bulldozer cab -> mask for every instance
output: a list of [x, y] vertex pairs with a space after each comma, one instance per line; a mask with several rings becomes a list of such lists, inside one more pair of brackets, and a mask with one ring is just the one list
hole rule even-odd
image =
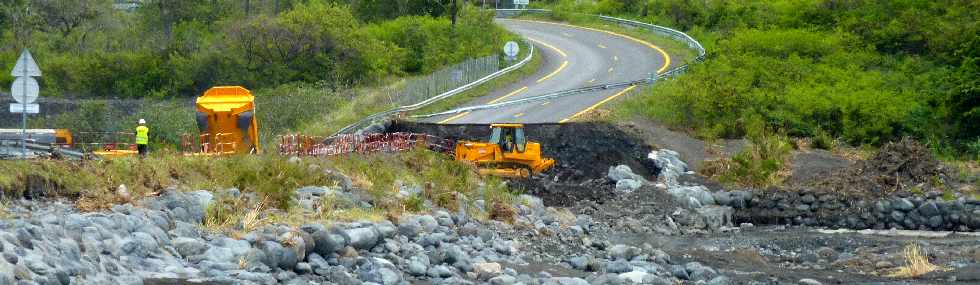
[[489, 140], [490, 143], [499, 145], [502, 151], [507, 152], [514, 152], [521, 153], [525, 152], [527, 145], [527, 141], [524, 132], [523, 124], [493, 124], [491, 127], [491, 132]]

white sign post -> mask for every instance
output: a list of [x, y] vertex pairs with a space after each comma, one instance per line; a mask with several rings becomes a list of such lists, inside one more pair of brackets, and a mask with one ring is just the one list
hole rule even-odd
[[22, 113], [22, 154], [25, 159], [27, 157], [26, 144], [27, 139], [26, 130], [27, 113], [35, 114], [39, 112], [39, 105], [33, 104], [39, 94], [39, 83], [32, 77], [41, 77], [41, 72], [29, 51], [25, 48], [17, 61], [10, 75], [16, 78], [12, 84], [11, 89], [11, 95], [18, 103], [10, 104], [10, 113]]

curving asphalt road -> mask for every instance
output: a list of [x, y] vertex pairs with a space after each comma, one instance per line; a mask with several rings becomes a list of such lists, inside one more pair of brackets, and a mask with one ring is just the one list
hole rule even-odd
[[[506, 19], [496, 20], [508, 29], [531, 40], [542, 59], [538, 73], [463, 105], [470, 106], [507, 101], [581, 87], [642, 79], [667, 70], [671, 63], [669, 55], [658, 47], [642, 40], [610, 32], [549, 22]], [[549, 123], [564, 122], [630, 91], [631, 87], [579, 94], [548, 101], [428, 118], [424, 121], [445, 124], [532, 123]]]

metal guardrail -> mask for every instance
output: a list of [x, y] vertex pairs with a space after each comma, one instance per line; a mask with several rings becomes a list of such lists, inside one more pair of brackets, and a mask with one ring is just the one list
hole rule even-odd
[[569, 96], [573, 95], [629, 86], [641, 84], [649, 80], [644, 79], [635, 81], [607, 84], [591, 86], [567, 90], [555, 92], [537, 96], [489, 104], [464, 107], [442, 112], [422, 115], [417, 115], [409, 116], [412, 118], [425, 118], [473, 111], [485, 109], [491, 109], [514, 105], [529, 103]]
[[[672, 78], [684, 73], [690, 66], [686, 63], [648, 78], [638, 80], [597, 85], [554, 92], [536, 96], [489, 104], [464, 107], [437, 113], [410, 116], [412, 118], [424, 118], [490, 109], [554, 99], [584, 93], [643, 84], [653, 84], [661, 80]], [[626, 19], [597, 15], [599, 19], [627, 26], [642, 28], [661, 35], [683, 42], [698, 53], [695, 62], [699, 62], [704, 60], [706, 52], [702, 45], [692, 37], [682, 32], [670, 28]], [[550, 14], [551, 10], [539, 9], [497, 9], [497, 16], [511, 17], [526, 14]]]
[[400, 113], [417, 110], [421, 108], [441, 100], [454, 96], [519, 68], [523, 66], [532, 59], [534, 51], [533, 45], [525, 41], [529, 51], [526, 57], [517, 63], [486, 76], [464, 85], [435, 96], [414, 104], [399, 107], [386, 111], [370, 115], [359, 121], [344, 127], [329, 137], [335, 137], [342, 134], [352, 133], [370, 126], [386, 118], [391, 117]]

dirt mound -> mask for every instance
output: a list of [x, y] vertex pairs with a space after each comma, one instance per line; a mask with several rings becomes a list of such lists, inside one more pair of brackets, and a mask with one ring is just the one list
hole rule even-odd
[[594, 179], [583, 182], [555, 182], [551, 176], [540, 176], [522, 182], [515, 188], [524, 189], [525, 193], [540, 197], [546, 206], [555, 207], [572, 207], [583, 201], [591, 201], [600, 204], [602, 204], [616, 196], [614, 192], [616, 184], [605, 178]]
[[911, 139], [906, 138], [900, 141], [890, 143], [881, 148], [879, 152], [870, 159], [858, 162], [848, 167], [833, 172], [829, 175], [821, 178], [816, 178], [810, 185], [817, 190], [864, 194], [868, 194], [874, 196], [887, 194], [902, 190], [908, 190], [914, 187], [924, 187], [923, 192], [927, 190], [944, 171], [942, 166], [929, 149], [923, 145]]
[[[581, 182], [605, 176], [610, 166], [624, 164], [630, 166], [633, 172], [652, 180], [659, 172], [655, 164], [646, 157], [653, 148], [643, 144], [643, 140], [631, 132], [606, 123], [567, 123], [565, 124], [541, 124], [525, 125], [525, 131], [530, 141], [541, 142], [544, 156], [556, 159], [557, 165], [549, 174], [552, 178], [558, 177], [557, 181], [570, 182]], [[485, 140], [489, 135], [488, 125], [445, 125], [399, 121], [395, 121], [388, 127], [387, 132], [408, 132], [425, 133], [436, 136], [458, 140]]]
[[[544, 124], [525, 125], [525, 131], [530, 141], [541, 142], [544, 156], [555, 159], [556, 166], [542, 175], [525, 181], [514, 181], [516, 186], [528, 193], [542, 198], [544, 203], [549, 206], [571, 206], [580, 201], [592, 201], [601, 203], [614, 196], [615, 183], [605, 178], [610, 167], [624, 164], [629, 166], [633, 172], [653, 181], [659, 173], [659, 169], [647, 156], [653, 148], [646, 144], [631, 130], [619, 128], [609, 123], [588, 123]], [[423, 133], [456, 140], [485, 140], [489, 135], [488, 125], [443, 125], [402, 121], [395, 121], [388, 127], [387, 132], [408, 132]]]

